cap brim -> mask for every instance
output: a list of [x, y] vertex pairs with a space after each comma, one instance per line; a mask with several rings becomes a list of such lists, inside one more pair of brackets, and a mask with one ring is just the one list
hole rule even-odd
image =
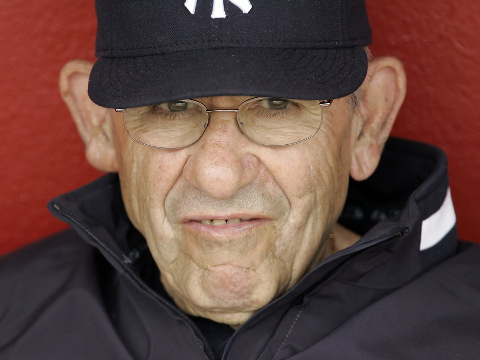
[[89, 83], [89, 96], [98, 105], [109, 108], [122, 108], [135, 107], [179, 99], [228, 95], [269, 96], [303, 99], [333, 99], [343, 97], [352, 93], [359, 88], [365, 78], [368, 65], [366, 53], [362, 47], [334, 49], [278, 49], [262, 48], [221, 48], [170, 53], [139, 57], [117, 58], [102, 57], [94, 64]]

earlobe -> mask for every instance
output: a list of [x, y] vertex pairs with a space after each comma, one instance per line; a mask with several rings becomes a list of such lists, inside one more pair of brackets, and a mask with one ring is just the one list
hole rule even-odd
[[359, 181], [367, 179], [375, 171], [385, 144], [389, 136], [395, 120], [405, 97], [406, 89], [406, 78], [403, 66], [398, 59], [391, 57], [381, 57], [370, 61], [367, 77], [361, 89], [362, 96], [355, 117], [360, 124], [355, 143], [350, 170], [351, 177]]
[[89, 75], [93, 65], [91, 62], [83, 60], [74, 60], [67, 63], [61, 70], [59, 82], [61, 96], [69, 109], [78, 131], [85, 145], [85, 151], [86, 157], [90, 164], [99, 170], [107, 172], [116, 172], [118, 166], [112, 136], [111, 120], [109, 116], [109, 109], [101, 107], [92, 102], [88, 96], [88, 83]]

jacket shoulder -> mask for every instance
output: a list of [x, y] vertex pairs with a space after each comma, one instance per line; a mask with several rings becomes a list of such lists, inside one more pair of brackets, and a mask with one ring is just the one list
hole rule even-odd
[[94, 319], [102, 317], [102, 313], [95, 309], [101, 309], [102, 298], [100, 289], [102, 261], [97, 250], [86, 243], [72, 229], [29, 245], [1, 258], [0, 259], [0, 316], [0, 358], [52, 358], [52, 353], [45, 350], [53, 337], [65, 346], [54, 346], [57, 352], [54, 358], [72, 358], [67, 354], [60, 355], [59, 351], [76, 348], [80, 353], [85, 347], [83, 341], [101, 348], [93, 334], [84, 333], [82, 343], [71, 334], [75, 326], [83, 327], [86, 322], [94, 324]]
[[[20, 283], [25, 284], [29, 279], [36, 278], [46, 278], [46, 275], [58, 276], [61, 269], [70, 268], [78, 263], [74, 260], [87, 252], [91, 251], [90, 247], [80, 237], [75, 231], [69, 229], [26, 246], [4, 256], [0, 257], [0, 284], [3, 286], [8, 283]], [[49, 268], [53, 272], [49, 274]]]
[[0, 258], [0, 286], [3, 290], [0, 294], [0, 312], [7, 318], [23, 311], [34, 308], [44, 301], [51, 301], [52, 297], [67, 283], [72, 284], [78, 281], [87, 268], [92, 266], [95, 250], [81, 239], [77, 233], [72, 230], [68, 230], [29, 245]]
[[[478, 356], [480, 349], [480, 245], [472, 243], [460, 242], [457, 254], [434, 267], [410, 283], [365, 309], [335, 331], [335, 337], [327, 338], [324, 344], [332, 345], [341, 338], [345, 341], [350, 340], [350, 354], [341, 354], [340, 358], [371, 359], [382, 358], [388, 353], [390, 359], [411, 359], [415, 358], [446, 359], [458, 358], [465, 359], [472, 359]], [[376, 330], [365, 332], [366, 327], [373, 322]]]

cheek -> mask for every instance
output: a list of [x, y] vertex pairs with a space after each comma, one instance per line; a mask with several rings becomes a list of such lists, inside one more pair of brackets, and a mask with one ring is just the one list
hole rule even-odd
[[153, 237], [157, 232], [162, 231], [165, 227], [165, 216], [164, 205], [166, 196], [175, 182], [181, 172], [181, 167], [182, 161], [178, 159], [178, 154], [166, 154], [161, 150], [151, 149], [136, 143], [128, 138], [122, 150], [122, 159], [119, 171], [119, 175], [121, 182], [122, 195], [126, 209], [130, 219], [136, 228], [148, 239]]
[[[333, 127], [326, 124], [314, 138], [302, 144], [296, 145], [295, 152], [289, 150], [295, 149], [287, 149], [272, 162], [272, 173], [287, 196], [292, 208], [292, 215], [296, 218], [304, 218], [308, 221], [315, 220], [315, 226], [327, 226], [336, 220], [342, 210], [348, 187], [351, 150], [350, 130], [348, 126], [336, 123], [337, 126]], [[278, 158], [283, 160], [279, 163]]]
[[148, 209], [153, 198], [149, 193], [151, 185], [151, 174], [153, 171], [144, 163], [148, 162], [145, 155], [142, 151], [134, 152], [130, 151], [125, 153], [119, 173], [123, 200], [128, 214], [135, 227], [141, 231], [145, 237], [146, 233], [142, 222], [145, 222], [148, 217]]
[[326, 146], [317, 142], [309, 144], [304, 144], [294, 153], [291, 152], [279, 155], [282, 159], [282, 163], [272, 162], [272, 172], [274, 177], [284, 191], [293, 206], [299, 201], [319, 200], [317, 198], [325, 198], [330, 189], [335, 186], [337, 175], [339, 169], [338, 158], [341, 157], [336, 150]]
[[352, 154], [350, 130], [349, 126], [342, 126], [338, 126], [334, 129], [330, 127], [326, 126], [322, 138], [323, 139], [322, 154], [321, 158], [324, 159], [324, 163], [315, 167], [316, 176], [322, 179], [323, 191], [322, 197], [329, 200], [329, 209], [335, 216], [335, 220], [342, 210], [348, 189], [350, 164]]

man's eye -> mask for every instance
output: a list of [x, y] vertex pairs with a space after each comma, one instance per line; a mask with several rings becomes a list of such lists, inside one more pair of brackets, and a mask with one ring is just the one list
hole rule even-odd
[[172, 101], [170, 102], [164, 103], [154, 106], [158, 109], [169, 112], [179, 112], [184, 111], [189, 109], [189, 105], [187, 102], [183, 101]]
[[184, 111], [188, 109], [188, 103], [187, 103], [183, 101], [173, 101], [168, 103], [168, 107], [169, 111], [176, 112], [180, 111]]
[[269, 109], [278, 110], [282, 110], [286, 108], [292, 102], [288, 100], [280, 98], [270, 98], [263, 100], [263, 106]]

